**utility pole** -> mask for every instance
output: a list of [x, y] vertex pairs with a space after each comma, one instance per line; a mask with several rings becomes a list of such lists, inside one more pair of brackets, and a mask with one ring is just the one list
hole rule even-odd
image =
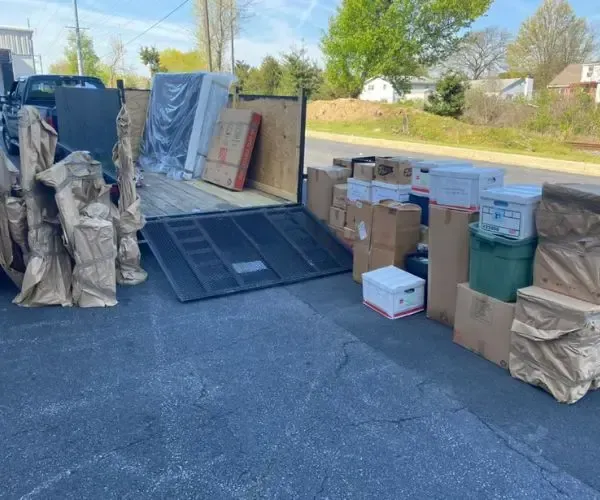
[[[36, 67], [35, 53], [34, 49], [33, 40], [33, 33], [32, 33], [30, 41], [30, 49], [32, 57], [33, 66], [33, 70], [34, 74], [37, 74]], [[27, 20], [27, 25], [30, 30], [31, 28], [30, 24], [30, 20], [28, 17]]]
[[212, 58], [211, 45], [209, 19], [208, 0], [204, 0], [204, 17], [206, 37], [207, 47], [207, 52], [209, 72], [212, 72]]
[[77, 0], [73, 0], [74, 15], [75, 21], [76, 47], [77, 45], [77, 60], [78, 72], [79, 76], [83, 76], [83, 61], [81, 41], [78, 13]]
[[235, 74], [236, 63], [235, 56], [235, 35], [236, 13], [237, 15], [236, 8], [236, 0], [230, 0], [230, 20], [231, 42], [231, 54], [232, 74], [236, 75]]

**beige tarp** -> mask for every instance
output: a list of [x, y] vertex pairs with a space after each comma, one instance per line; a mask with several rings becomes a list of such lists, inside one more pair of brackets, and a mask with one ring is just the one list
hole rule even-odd
[[53, 187], [56, 192], [55, 197], [59, 210], [60, 221], [63, 229], [65, 245], [71, 255], [74, 255], [74, 238], [73, 234], [75, 226], [79, 223], [81, 210], [88, 204], [98, 199], [108, 189], [102, 175], [102, 167], [100, 163], [93, 159], [88, 152], [76, 151], [69, 155], [65, 159], [46, 170], [37, 174], [37, 180], [48, 186]]
[[20, 288], [23, 273], [15, 270], [14, 265], [16, 257], [13, 250], [19, 250], [14, 248], [10, 233], [10, 229], [6, 204], [6, 201], [10, 196], [13, 178], [11, 170], [8, 164], [9, 160], [0, 148], [0, 266], [14, 283]]
[[528, 383], [542, 387], [549, 392], [560, 402], [573, 403], [579, 400], [590, 390], [600, 388], [600, 306], [595, 305], [534, 286], [519, 290], [512, 330], [510, 359], [509, 364], [511, 375]]
[[536, 213], [536, 223], [539, 236], [539, 242], [535, 260], [534, 279], [536, 285], [589, 302], [600, 304], [600, 186], [588, 184], [544, 184], [541, 204]]
[[[113, 306], [117, 304], [116, 295], [116, 270], [115, 266], [116, 250], [114, 239], [114, 230], [112, 222], [99, 218], [81, 217], [80, 222], [74, 226], [73, 232], [75, 253], [75, 265], [73, 278], [73, 298], [75, 303], [81, 307], [100, 307]], [[91, 211], [94, 211], [94, 207], [90, 207]], [[105, 213], [108, 215], [108, 208]]]
[[132, 158], [131, 142], [129, 130], [130, 122], [126, 107], [123, 105], [117, 119], [117, 127], [118, 141], [113, 150], [113, 160], [118, 170], [118, 183], [120, 192], [119, 207], [120, 219], [117, 224], [118, 230], [117, 283], [124, 285], [133, 285], [138, 284], [146, 280], [147, 274], [141, 267], [141, 256], [137, 239], [137, 232], [143, 228], [145, 222], [141, 210], [140, 201], [136, 191], [135, 170]]
[[25, 264], [27, 264], [29, 259], [29, 249], [27, 241], [28, 228], [27, 227], [27, 211], [24, 199], [10, 196], [6, 198], [6, 208], [10, 233], [12, 239], [16, 244], [20, 250]]
[[28, 237], [30, 256], [23, 282], [21, 293], [13, 301], [21, 306], [32, 306], [55, 305], [70, 306], [72, 302], [71, 295], [72, 266], [70, 258], [63, 245], [57, 218], [58, 210], [51, 192], [36, 182], [35, 175], [52, 167], [57, 139], [56, 131], [48, 124], [41, 119], [37, 108], [25, 106], [19, 111], [19, 133], [21, 168], [21, 184], [25, 194], [29, 232]]

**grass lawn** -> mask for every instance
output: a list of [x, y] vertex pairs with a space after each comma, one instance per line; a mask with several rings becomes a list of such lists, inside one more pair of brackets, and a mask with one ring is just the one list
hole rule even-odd
[[374, 138], [435, 144], [490, 151], [494, 151], [600, 164], [600, 156], [577, 150], [554, 137], [511, 128], [503, 128], [471, 125], [454, 119], [441, 117], [409, 109], [405, 117], [394, 115], [375, 118], [368, 116], [363, 120], [339, 120], [308, 119], [307, 124], [308, 130]]

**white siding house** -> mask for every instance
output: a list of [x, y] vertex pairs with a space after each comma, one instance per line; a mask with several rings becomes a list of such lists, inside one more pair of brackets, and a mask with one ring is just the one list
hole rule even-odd
[[473, 80], [469, 82], [471, 88], [480, 89], [488, 95], [494, 95], [509, 99], [520, 97], [530, 100], [533, 96], [534, 79], [530, 78], [516, 78], [514, 79], [491, 79]]
[[426, 99], [428, 95], [435, 91], [436, 82], [425, 79], [415, 79], [411, 81], [411, 93], [399, 94], [394, 90], [392, 85], [388, 81], [380, 77], [370, 79], [366, 82], [359, 97], [360, 100], [380, 102], [394, 103], [404, 99], [407, 100]]

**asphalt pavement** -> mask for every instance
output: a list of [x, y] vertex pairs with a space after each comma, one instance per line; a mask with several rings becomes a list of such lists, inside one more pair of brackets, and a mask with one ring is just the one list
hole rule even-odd
[[[391, 322], [361, 305], [361, 289], [348, 274], [282, 287], [187, 304], [179, 304], [152, 254], [144, 250], [143, 264], [151, 278], [139, 287], [118, 288], [119, 306], [108, 309], [23, 309], [10, 304], [16, 292], [5, 279], [0, 286], [0, 497], [53, 499], [116, 498], [358, 498], [505, 498], [509, 499], [600, 498], [599, 452], [600, 391], [571, 406], [558, 404], [545, 392], [512, 379], [508, 372], [452, 343], [452, 330], [418, 315]], [[332, 155], [348, 155], [348, 145], [309, 143], [307, 161], [328, 164]]]

